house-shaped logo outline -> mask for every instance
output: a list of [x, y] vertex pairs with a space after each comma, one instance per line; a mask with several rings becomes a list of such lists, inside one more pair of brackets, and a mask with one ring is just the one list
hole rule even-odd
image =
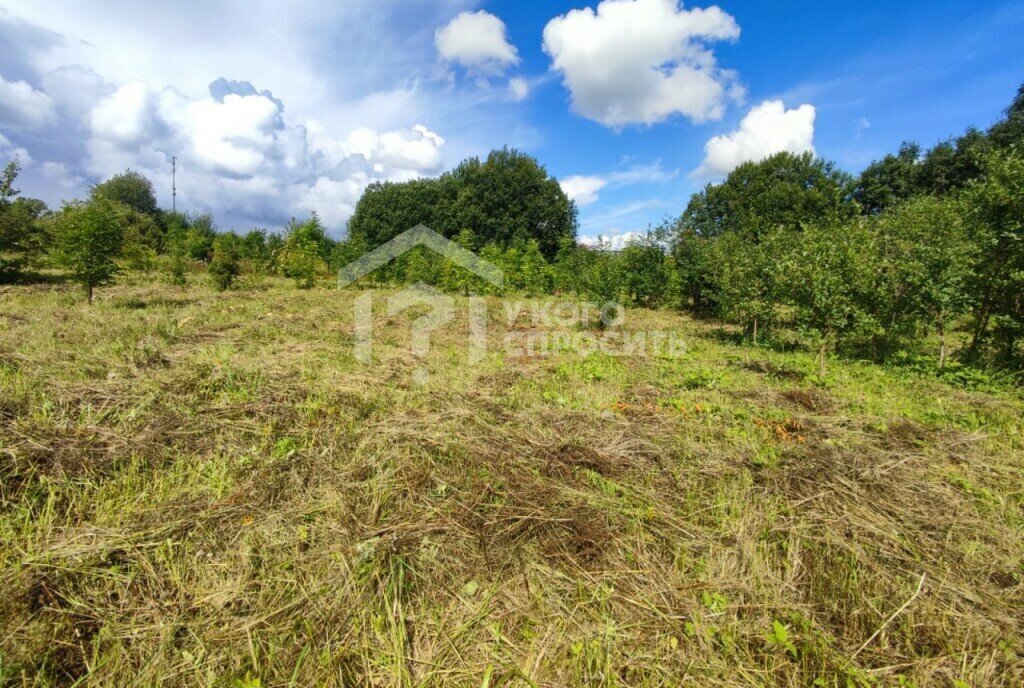
[[339, 288], [345, 287], [417, 246], [425, 246], [493, 285], [499, 287], [503, 286], [504, 274], [498, 267], [420, 223], [347, 265], [339, 270]]

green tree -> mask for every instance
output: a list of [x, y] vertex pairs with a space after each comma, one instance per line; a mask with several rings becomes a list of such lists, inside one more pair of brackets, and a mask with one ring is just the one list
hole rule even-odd
[[718, 256], [715, 250], [716, 238], [702, 235], [692, 227], [682, 226], [677, 222], [671, 250], [674, 261], [678, 288], [678, 301], [682, 306], [690, 308], [695, 314], [706, 317], [719, 314], [721, 309], [718, 280], [715, 266]]
[[1014, 99], [1004, 114], [1004, 118], [992, 126], [988, 132], [988, 137], [994, 147], [1004, 150], [1014, 147], [1021, 148], [1024, 143], [1024, 83], [1019, 87]]
[[399, 256], [395, 260], [379, 270], [388, 279], [400, 283], [409, 283], [422, 282], [433, 285], [438, 284], [442, 273], [439, 255], [419, 245]]
[[962, 189], [981, 176], [983, 162], [990, 145], [987, 135], [976, 129], [969, 129], [965, 134], [957, 138], [939, 143], [930, 150], [921, 162], [918, 178], [922, 193], [941, 196]]
[[166, 244], [167, 254], [167, 269], [172, 285], [183, 287], [187, 285], [187, 276], [189, 257], [187, 229], [184, 218], [169, 218]]
[[574, 240], [566, 238], [562, 240], [560, 247], [552, 266], [552, 278], [554, 292], [583, 294], [583, 275], [586, 271], [587, 264], [594, 253], [577, 244]]
[[125, 228], [118, 218], [118, 206], [113, 202], [101, 197], [87, 202], [78, 202], [66, 205], [53, 219], [55, 238], [55, 256], [57, 263], [67, 269], [75, 280], [82, 284], [86, 291], [88, 302], [92, 303], [95, 288], [111, 283], [119, 270], [115, 260], [121, 253]]
[[985, 160], [983, 178], [970, 186], [964, 194], [966, 216], [972, 240], [980, 252], [971, 285], [975, 306], [972, 339], [967, 355], [972, 359], [976, 358], [992, 335], [1004, 362], [1020, 364], [1021, 356], [1017, 349], [1024, 336], [1024, 154], [1013, 147], [1004, 152], [993, 150]]
[[270, 263], [270, 256], [267, 245], [267, 233], [264, 229], [253, 228], [241, 238], [238, 248], [240, 258], [248, 263], [251, 268], [260, 271], [267, 269]]
[[348, 237], [343, 240], [339, 241], [333, 246], [330, 257], [329, 262], [330, 269], [336, 273], [352, 262], [360, 258], [368, 252], [369, 248], [365, 241], [359, 238]]
[[[479, 254], [482, 259], [504, 270], [505, 252], [501, 247], [495, 244], [487, 244], [480, 249]], [[502, 287], [497, 287], [481, 280], [479, 283], [482, 288], [482, 293], [493, 294], [501, 294], [509, 287], [507, 278]]]
[[944, 367], [947, 359], [947, 333], [970, 306], [969, 286], [977, 251], [967, 234], [962, 218], [963, 206], [954, 200], [941, 200], [926, 195], [907, 202], [878, 217], [872, 228], [876, 237], [878, 257], [871, 288], [866, 293], [867, 305], [881, 328], [873, 353], [877, 356], [885, 351], [908, 347], [920, 339], [922, 327], [934, 327], [939, 337], [939, 368]]
[[266, 248], [268, 256], [268, 268], [273, 271], [278, 269], [278, 258], [284, 244], [284, 239], [280, 233], [276, 232], [271, 232], [267, 234], [266, 243]]
[[15, 278], [43, 249], [44, 239], [39, 220], [48, 210], [42, 201], [18, 196], [19, 192], [14, 185], [20, 170], [19, 161], [15, 159], [10, 161], [0, 173], [0, 280]]
[[103, 198], [119, 203], [142, 215], [148, 216], [155, 219], [159, 217], [159, 210], [152, 182], [141, 174], [130, 169], [92, 187], [91, 196], [96, 199]]
[[629, 241], [618, 256], [622, 290], [629, 304], [649, 308], [656, 308], [667, 302], [670, 298], [669, 290], [671, 278], [670, 269], [663, 241], [654, 233], [649, 232], [643, 237]]
[[871, 267], [867, 264], [873, 253], [870, 233], [866, 231], [863, 221], [854, 220], [841, 225], [813, 225], [804, 229], [792, 250], [781, 259], [779, 268], [785, 279], [783, 289], [795, 312], [795, 322], [810, 338], [818, 349], [818, 377], [824, 378], [826, 371], [826, 357], [844, 337], [872, 328], [873, 324], [863, 308], [864, 282], [871, 273]]
[[186, 244], [189, 256], [192, 260], [208, 262], [212, 258], [213, 246], [217, 236], [216, 227], [210, 214], [204, 214], [187, 218]]
[[326, 260], [331, 254], [333, 243], [327, 238], [324, 228], [314, 212], [309, 220], [301, 223], [293, 219], [289, 226], [277, 259], [278, 266], [284, 276], [294, 280], [298, 288], [309, 289], [314, 285], [316, 276], [326, 271]]
[[507, 286], [511, 289], [535, 296], [549, 292], [551, 288], [551, 270], [540, 249], [539, 244], [535, 239], [516, 243], [504, 250], [500, 267], [504, 270]]
[[287, 241], [303, 245], [314, 251], [320, 260], [327, 261], [331, 254], [335, 242], [328, 237], [325, 228], [315, 210], [306, 221], [299, 222], [293, 218], [286, 230]]
[[921, 156], [921, 148], [917, 143], [904, 142], [896, 155], [888, 155], [881, 160], [873, 162], [861, 174], [853, 191], [853, 196], [861, 206], [864, 213], [872, 214], [881, 212], [921, 193], [922, 189], [920, 160]]
[[21, 167], [16, 159], [9, 162], [0, 173], [0, 279], [14, 278], [28, 266], [41, 252], [44, 247], [44, 235], [39, 222], [46, 212], [46, 204], [41, 201], [18, 196], [19, 191], [13, 186]]
[[576, 209], [557, 183], [534, 158], [509, 148], [492, 151], [484, 161], [474, 158], [467, 159], [452, 171], [434, 179], [424, 179], [401, 183], [390, 182], [371, 184], [360, 199], [348, 227], [350, 237], [362, 239], [371, 247], [379, 246], [421, 222], [450, 239], [467, 229], [473, 233], [480, 245], [495, 244], [503, 249], [534, 239], [546, 260], [553, 260], [563, 240], [575, 237], [577, 225]]
[[792, 241], [799, 240], [800, 233], [785, 229], [777, 229], [762, 234], [758, 241], [752, 241], [735, 232], [717, 238], [711, 250], [711, 265], [720, 315], [726, 319], [743, 325], [751, 336], [753, 344], [757, 345], [759, 333], [769, 329], [777, 318], [779, 305], [783, 296], [783, 277], [780, 273], [781, 259], [786, 254]]
[[165, 249], [166, 236], [164, 231], [152, 216], [143, 214], [119, 202], [111, 201], [116, 211], [117, 220], [122, 226], [124, 230], [124, 241], [122, 251], [122, 256], [130, 269], [149, 273], [155, 264], [158, 252]]
[[[609, 242], [599, 236], [598, 243], [595, 247], [586, 249], [592, 252], [591, 258], [587, 263], [587, 268], [582, 281], [582, 294], [600, 306], [610, 303], [619, 303], [622, 295], [622, 277], [617, 253], [612, 250]], [[606, 324], [602, 321], [602, 327]]]
[[484, 243], [496, 243], [505, 248], [517, 243], [535, 240], [544, 258], [553, 261], [564, 238], [575, 238], [577, 227], [577, 213], [575, 205], [565, 194], [556, 180], [532, 157], [507, 147], [491, 152], [484, 162], [473, 157], [463, 162], [451, 172], [451, 178], [456, 188], [456, 196], [450, 215], [444, 223], [444, 234], [450, 237], [467, 227]]
[[128, 269], [148, 274], [154, 269], [157, 259], [157, 254], [155, 250], [148, 246], [139, 234], [134, 226], [129, 225], [125, 231], [121, 256]]
[[212, 256], [209, 267], [209, 272], [216, 288], [220, 291], [225, 291], [231, 287], [240, 272], [238, 238], [232, 233], [218, 235], [214, 242]]
[[852, 199], [852, 179], [829, 162], [818, 159], [809, 153], [798, 155], [782, 152], [760, 161], [743, 163], [730, 173], [723, 183], [709, 186], [693, 196], [676, 226], [676, 234], [688, 232], [700, 237], [713, 237], [733, 231], [756, 237], [761, 231], [778, 227], [798, 230], [802, 225], [845, 220], [857, 213], [858, 206]]
[[[444, 289], [465, 295], [476, 292], [486, 291], [480, 278], [454, 262], [445, 260], [441, 267], [441, 278]], [[477, 238], [470, 229], [464, 229], [455, 237], [455, 242], [468, 251], [478, 251]]]
[[300, 289], [308, 289], [313, 288], [317, 274], [323, 271], [324, 266], [317, 253], [309, 247], [286, 242], [279, 256], [279, 266], [284, 276], [293, 280]]
[[402, 183], [388, 182], [377, 182], [369, 185], [360, 198], [348, 225], [348, 238], [361, 241], [370, 248], [375, 248], [407, 230], [421, 223], [450, 238], [454, 235], [448, 232], [449, 222], [442, 212], [443, 209], [450, 209], [454, 201], [455, 188], [450, 176], [444, 175], [437, 179], [420, 179]]

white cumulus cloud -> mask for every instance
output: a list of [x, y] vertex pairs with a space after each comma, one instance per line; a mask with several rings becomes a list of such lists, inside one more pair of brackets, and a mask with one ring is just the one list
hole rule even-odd
[[[283, 103], [268, 91], [259, 91], [247, 82], [215, 81], [206, 96], [191, 98], [170, 87], [157, 92], [140, 82], [128, 82], [116, 88], [107, 88], [90, 111], [85, 168], [93, 178], [104, 178], [130, 167], [143, 173], [165, 187], [172, 154], [178, 158], [178, 196], [187, 207], [212, 210], [232, 218], [251, 218], [251, 222], [273, 218], [282, 223], [291, 215], [301, 215], [315, 209], [331, 229], [339, 229], [351, 214], [364, 188], [374, 180], [403, 180], [438, 172], [442, 166], [443, 138], [422, 124], [406, 129], [379, 132], [369, 127], [356, 128], [341, 138], [333, 136], [319, 122], [290, 123], [285, 120]], [[68, 169], [49, 168], [51, 178], [69, 178]]]
[[54, 105], [53, 101], [46, 93], [36, 90], [28, 83], [24, 81], [8, 81], [0, 75], [0, 125], [16, 128], [34, 129], [51, 124], [55, 118]]
[[435, 44], [439, 53], [444, 60], [457, 63], [468, 69], [490, 74], [501, 74], [510, 66], [519, 62], [516, 48], [507, 41], [505, 22], [492, 14], [482, 10], [475, 12], [462, 12], [446, 25], [435, 32]]
[[560, 185], [564, 193], [579, 206], [591, 205], [599, 200], [598, 192], [604, 189], [608, 189], [643, 183], [651, 184], [664, 182], [677, 176], [679, 170], [665, 171], [659, 161], [646, 165], [634, 165], [603, 175], [572, 175], [561, 180]]
[[74, 118], [80, 119], [90, 115], [92, 107], [105, 95], [109, 94], [114, 89], [100, 75], [88, 68], [76, 64], [62, 66], [45, 73], [41, 76], [41, 84], [45, 93], [51, 97], [58, 109], [65, 112]]
[[0, 164], [6, 164], [9, 159], [17, 158], [22, 168], [28, 167], [33, 163], [33, 159], [26, 148], [16, 146], [6, 137], [0, 132]]
[[180, 137], [186, 140], [194, 157], [206, 167], [229, 174], [244, 176], [257, 175], [269, 158], [275, 156], [284, 157], [285, 151], [279, 150], [286, 141], [279, 136], [282, 129], [279, 105], [266, 96], [227, 94], [221, 101], [211, 97], [189, 99], [172, 92], [166, 92], [160, 100], [162, 117]]
[[53, 181], [65, 189], [74, 189], [81, 185], [84, 180], [70, 171], [69, 167], [66, 163], [53, 161], [47, 161], [42, 164], [41, 171], [44, 177]]
[[744, 162], [761, 160], [773, 154], [786, 151], [793, 153], [814, 152], [813, 141], [816, 110], [811, 104], [804, 104], [794, 109], [787, 110], [781, 100], [765, 102], [751, 109], [741, 122], [739, 129], [728, 134], [712, 137], [705, 146], [705, 158], [696, 173], [701, 176], [724, 176]]
[[509, 80], [509, 89], [513, 100], [517, 102], [525, 99], [529, 93], [529, 85], [526, 79], [519, 77], [514, 77]]
[[[129, 167], [152, 178], [160, 204], [170, 207], [170, 157], [178, 157], [178, 210], [213, 213], [222, 228], [276, 227], [313, 209], [339, 221], [329, 227], [337, 233], [351, 204], [351, 190], [379, 180], [401, 180], [436, 174], [453, 161], [505, 144], [527, 147], [537, 136], [534, 128], [523, 123], [506, 86], [518, 57], [499, 20], [491, 20], [478, 37], [499, 36], [474, 52], [470, 42], [454, 40], [447, 46], [474, 67], [463, 68], [457, 58], [441, 65], [434, 33], [465, 9], [478, 10], [473, 0], [448, 0], [438, 3], [371, 0], [319, 3], [309, 12], [278, 0], [202, 3], [202, 22], [195, 22], [197, 2], [140, 3], [129, 0], [76, 1], [0, 0], [0, 89], [0, 131], [37, 162], [19, 178], [19, 188], [52, 204], [88, 193], [88, 186]], [[487, 89], [450, 89], [443, 83], [443, 72], [457, 69], [487, 84]], [[122, 18], [131, 15], [132, 31], [124, 31]]]
[[734, 18], [718, 7], [683, 9], [677, 0], [604, 0], [597, 7], [573, 10], [550, 21], [543, 31], [543, 46], [570, 92], [574, 109], [581, 115], [610, 127], [656, 123], [678, 113], [697, 123], [721, 118], [728, 101], [743, 98], [735, 72], [718, 67], [714, 54], [707, 46], [710, 42], [738, 39], [741, 30]]
[[317, 209], [318, 214], [328, 227], [340, 226], [353, 214], [356, 205], [370, 179], [365, 173], [356, 173], [343, 179], [335, 179], [325, 176], [319, 176], [312, 185], [298, 184], [290, 190], [294, 195], [293, 206]]
[[135, 81], [124, 84], [109, 96], [103, 99], [91, 111], [91, 129], [100, 137], [129, 144], [143, 141], [152, 131], [154, 120], [153, 101], [148, 87], [142, 82]]
[[642, 240], [646, 234], [636, 231], [626, 231], [618, 229], [613, 229], [607, 234], [591, 236], [582, 236], [578, 241], [579, 244], [592, 248], [597, 248], [604, 244], [608, 250], [618, 251], [623, 249], [632, 242]]
[[378, 138], [378, 146], [370, 155], [370, 159], [378, 162], [386, 167], [428, 171], [436, 170], [442, 165], [441, 148], [444, 144], [444, 139], [424, 126], [418, 123], [409, 132], [397, 131], [383, 133]]
[[596, 202], [599, 198], [597, 192], [606, 186], [607, 181], [601, 177], [591, 176], [573, 175], [560, 180], [560, 185], [564, 193], [579, 206], [584, 206]]

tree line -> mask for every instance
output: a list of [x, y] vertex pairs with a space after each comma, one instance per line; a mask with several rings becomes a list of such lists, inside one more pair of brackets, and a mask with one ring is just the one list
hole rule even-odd
[[681, 217], [664, 227], [681, 290], [681, 304], [697, 313], [741, 325], [753, 342], [781, 326], [796, 329], [817, 347], [821, 368], [829, 351], [878, 360], [920, 351], [926, 341], [933, 341], [939, 368], [946, 366], [955, 344], [959, 358], [974, 362], [984, 360], [1019, 371], [1024, 363], [1024, 95], [1023, 86], [1001, 120], [986, 131], [974, 129], [925, 151], [910, 142], [853, 177], [810, 155], [777, 154], [761, 162], [741, 164], [722, 184], [709, 186], [693, 197]]
[[[431, 226], [504, 269], [509, 290], [536, 294], [577, 293], [591, 299], [652, 308], [671, 307], [739, 326], [750, 344], [777, 343], [780, 335], [814, 348], [822, 376], [831, 353], [879, 361], [928, 353], [943, 370], [952, 359], [993, 364], [1019, 372], [1024, 361], [1024, 86], [1000, 120], [987, 130], [973, 129], [925, 150], [911, 142], [853, 176], [812, 155], [783, 153], [738, 166], [722, 183], [709, 185], [693, 196], [679, 218], [669, 219], [617, 252], [604, 243], [590, 248], [575, 244], [575, 209], [552, 188], [546, 196], [533, 192], [544, 179], [543, 170], [534, 178], [503, 172], [518, 153], [497, 151], [483, 163], [473, 159], [441, 179], [372, 186], [361, 199], [349, 227], [350, 236], [371, 248], [425, 217]], [[493, 290], [425, 252], [414, 251], [389, 267], [384, 278], [396, 281], [428, 280], [451, 290]], [[559, 222], [543, 221], [533, 204], [559, 211]], [[503, 233], [488, 222], [496, 218], [513, 230]], [[487, 184], [487, 168], [495, 175], [493, 188]], [[530, 217], [525, 226], [507, 218]]]
[[163, 274], [171, 284], [184, 286], [195, 269], [204, 265], [215, 287], [224, 291], [234, 285], [239, 276], [279, 274], [292, 279], [302, 288], [312, 288], [315, 278], [326, 273], [338, 257], [338, 243], [332, 240], [315, 212], [303, 220], [293, 219], [281, 233], [256, 228], [244, 234], [219, 231], [211, 215], [169, 212], [158, 207], [152, 183], [141, 174], [129, 170], [91, 188], [89, 198], [66, 203], [58, 210], [50, 211], [42, 201], [21, 196], [15, 186], [20, 167], [17, 160], [11, 160], [0, 175], [0, 282], [15, 282], [39, 277], [38, 270], [59, 269], [83, 286], [91, 303], [95, 288], [111, 283], [124, 270]]
[[[925, 150], [911, 142], [853, 176], [812, 155], [782, 153], [737, 167], [726, 179], [695, 194], [678, 218], [668, 219], [616, 252], [605, 241], [591, 248], [577, 244], [577, 208], [535, 158], [509, 148], [493, 151], [483, 160], [472, 157], [438, 178], [370, 184], [358, 203], [343, 241], [332, 240], [316, 214], [290, 223], [281, 234], [255, 229], [245, 234], [218, 231], [211, 216], [167, 212], [158, 207], [150, 181], [130, 170], [92, 188], [89, 198], [50, 212], [42, 202], [20, 196], [15, 187], [19, 164], [12, 160], [0, 178], [0, 279], [13, 280], [36, 267], [59, 267], [83, 284], [89, 295], [124, 269], [162, 272], [174, 284], [184, 284], [197, 265], [204, 265], [216, 288], [229, 289], [247, 275], [279, 274], [304, 288], [420, 222], [499, 266], [507, 276], [505, 290], [536, 295], [569, 292], [596, 301], [651, 308], [675, 308], [738, 326], [750, 344], [778, 343], [781, 336], [796, 338], [817, 352], [821, 375], [831, 353], [881, 360], [928, 351], [943, 369], [952, 358], [1021, 370], [1024, 359], [1024, 85], [1002, 118], [987, 130], [973, 129]], [[368, 277], [388, 284], [423, 280], [456, 292], [494, 292], [494, 288], [426, 250], [416, 248]]]
[[[495, 152], [483, 163], [473, 159], [442, 179], [372, 186], [363, 197], [349, 226], [351, 239], [373, 247], [423, 218], [441, 232], [504, 269], [509, 290], [536, 294], [577, 293], [591, 299], [652, 308], [671, 307], [739, 326], [750, 344], [777, 343], [780, 335], [814, 348], [821, 376], [832, 353], [880, 361], [929, 353], [941, 370], [953, 359], [1020, 370], [1024, 361], [1024, 85], [1002, 118], [987, 130], [973, 129], [925, 150], [911, 142], [854, 176], [813, 155], [782, 153], [738, 166], [722, 183], [709, 185], [692, 197], [684, 211], [616, 252], [605, 242], [590, 248], [575, 244], [575, 209], [555, 188], [536, 194], [546, 174], [510, 150]], [[494, 291], [426, 252], [414, 251], [390, 266], [383, 278], [401, 282], [423, 280], [454, 290]], [[559, 211], [557, 223], [531, 205]], [[509, 169], [534, 169], [533, 175], [509, 174]], [[525, 225], [511, 222], [512, 216], [529, 218]]]
[[[159, 209], [151, 181], [131, 169], [91, 188], [88, 199], [67, 203], [51, 212], [42, 201], [21, 196], [15, 186], [20, 167], [16, 159], [9, 162], [0, 178], [0, 281], [19, 281], [37, 269], [55, 268], [64, 270], [84, 287], [91, 303], [95, 288], [111, 283], [121, 270], [161, 271], [175, 284], [184, 285], [195, 266], [204, 265], [215, 287], [228, 290], [241, 276], [274, 274], [293, 279], [300, 288], [311, 288], [318, 277], [334, 272], [372, 248], [421, 222], [473, 249], [494, 257], [497, 246], [503, 263], [515, 257], [514, 273], [531, 261], [547, 265], [564, 245], [573, 245], [576, 229], [576, 209], [553, 178], [531, 157], [507, 148], [493, 152], [483, 161], [472, 157], [439, 178], [370, 185], [358, 204], [344, 241], [333, 240], [315, 212], [303, 220], [294, 219], [279, 233], [257, 228], [243, 234], [218, 230], [211, 215], [177, 213]], [[375, 275], [378, 280], [400, 281], [415, 273], [421, 255], [417, 253]], [[459, 284], [469, 288], [468, 278], [459, 277]]]

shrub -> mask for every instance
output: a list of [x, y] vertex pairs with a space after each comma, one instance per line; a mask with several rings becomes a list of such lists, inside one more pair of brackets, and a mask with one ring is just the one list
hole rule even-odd
[[55, 243], [54, 256], [58, 264], [66, 268], [86, 290], [88, 302], [92, 303], [95, 288], [112, 282], [119, 269], [114, 259], [121, 254], [124, 236], [124, 228], [118, 220], [116, 204], [104, 198], [97, 198], [85, 203], [79, 202], [66, 205], [54, 219]]
[[209, 271], [215, 286], [219, 291], [225, 291], [232, 286], [240, 272], [239, 254], [235, 236], [231, 234], [226, 234], [218, 237], [214, 242]]

